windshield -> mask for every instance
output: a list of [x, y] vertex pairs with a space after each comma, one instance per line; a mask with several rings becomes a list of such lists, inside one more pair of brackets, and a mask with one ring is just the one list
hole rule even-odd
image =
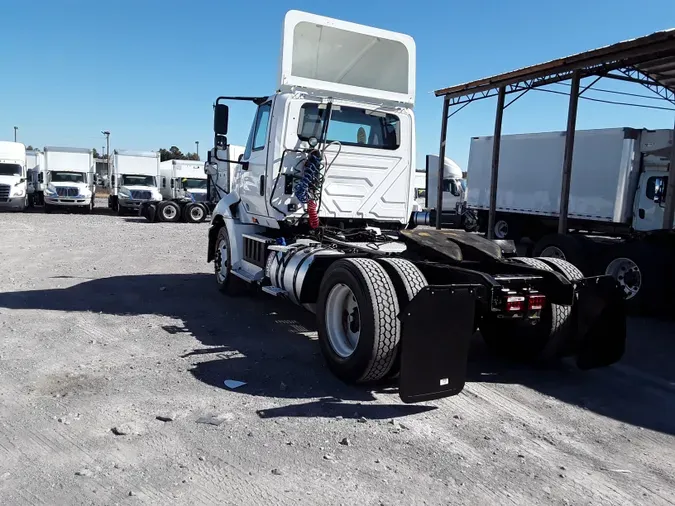
[[21, 167], [19, 164], [5, 163], [0, 163], [0, 175], [9, 176], [21, 176]]
[[81, 183], [85, 182], [85, 174], [78, 172], [56, 171], [50, 171], [50, 182], [67, 183]]
[[[338, 141], [344, 145], [358, 146], [381, 149], [396, 150], [399, 146], [399, 140], [400, 122], [398, 117], [394, 115], [377, 111], [371, 111], [359, 108], [341, 106], [332, 111], [327, 134], [327, 142]], [[302, 106], [298, 130], [299, 138], [306, 141], [311, 137], [321, 138], [326, 108], [319, 108], [319, 104], [307, 103]]]
[[154, 176], [146, 175], [121, 175], [121, 186], [156, 186], [155, 180]]
[[184, 185], [186, 186], [188, 190], [195, 189], [202, 189], [206, 190], [207, 186], [207, 182], [206, 179], [187, 178], [182, 180]]

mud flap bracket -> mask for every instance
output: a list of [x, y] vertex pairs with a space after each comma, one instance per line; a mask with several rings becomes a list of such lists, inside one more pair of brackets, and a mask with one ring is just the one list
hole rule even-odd
[[401, 362], [399, 384], [399, 395], [405, 404], [436, 399], [456, 395], [462, 391], [465, 383], [468, 353], [471, 338], [474, 332], [477, 291], [481, 285], [455, 285], [428, 286], [422, 289], [402, 311], [399, 315], [402, 324], [400, 345], [401, 349]]

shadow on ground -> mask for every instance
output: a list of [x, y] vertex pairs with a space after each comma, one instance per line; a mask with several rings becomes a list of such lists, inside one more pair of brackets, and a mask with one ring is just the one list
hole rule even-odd
[[[229, 378], [247, 383], [234, 392], [258, 396], [309, 400], [303, 403], [260, 411], [259, 416], [267, 418], [282, 416], [302, 417], [393, 418], [435, 409], [428, 405], [403, 405], [397, 399], [389, 404], [369, 403], [375, 397], [370, 390], [344, 385], [325, 368], [314, 336], [315, 326], [313, 315], [287, 302], [265, 296], [223, 297], [217, 291], [211, 275], [206, 274], [125, 276], [88, 280], [68, 288], [0, 293], [0, 308], [68, 311], [91, 311], [117, 315], [158, 314], [179, 320], [183, 323], [164, 326], [168, 339], [189, 332], [201, 344], [185, 355], [204, 358], [190, 371], [196, 379], [217, 388], [225, 388], [224, 381]], [[675, 354], [675, 340], [670, 327], [661, 328], [659, 333], [651, 332], [646, 323], [636, 322], [631, 330], [628, 357], [618, 366], [583, 373], [564, 363], [555, 368], [538, 369], [504, 362], [491, 356], [476, 336], [469, 363], [468, 382], [521, 384], [563, 401], [627, 423], [675, 435], [675, 376], [670, 365]], [[379, 393], [397, 393], [396, 388], [384, 386]]]

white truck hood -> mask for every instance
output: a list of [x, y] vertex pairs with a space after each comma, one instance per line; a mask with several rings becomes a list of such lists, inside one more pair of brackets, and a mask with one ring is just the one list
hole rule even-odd
[[120, 190], [125, 189], [127, 190], [144, 191], [158, 192], [159, 190], [158, 188], [154, 186], [134, 185], [124, 185], [120, 187]]
[[21, 176], [17, 176], [11, 175], [13, 176], [5, 175], [0, 175], [0, 184], [3, 184], [13, 186], [19, 183], [20, 177]]
[[83, 189], [88, 189], [88, 184], [83, 182], [50, 182], [49, 184], [54, 187], [56, 188], [63, 187]]

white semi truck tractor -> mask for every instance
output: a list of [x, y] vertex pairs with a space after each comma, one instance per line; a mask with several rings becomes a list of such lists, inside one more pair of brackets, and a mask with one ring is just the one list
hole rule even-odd
[[120, 215], [131, 214], [139, 214], [142, 203], [150, 201], [162, 201], [159, 185], [160, 173], [160, 156], [158, 152], [148, 151], [114, 150], [112, 158], [112, 173], [110, 177], [110, 194], [107, 206]]
[[45, 184], [44, 193], [44, 211], [49, 212], [57, 208], [64, 209], [79, 209], [89, 213], [93, 210], [95, 203], [95, 184], [93, 151], [90, 149], [66, 147], [44, 147], [44, 158], [45, 171], [44, 180]]
[[0, 141], [0, 209], [25, 210], [28, 205], [27, 177], [26, 166], [26, 152], [25, 145], [21, 143], [5, 141]]
[[[414, 204], [415, 123], [413, 110], [415, 95], [415, 42], [407, 35], [292, 10], [285, 15], [277, 93], [263, 97], [218, 97], [214, 110], [215, 160], [236, 167], [231, 186], [214, 210], [209, 231], [207, 258], [214, 263], [216, 284], [226, 295], [235, 296], [247, 287], [287, 299], [316, 313], [319, 344], [330, 370], [347, 383], [367, 383], [396, 378], [403, 402], [414, 402], [458, 394], [464, 386], [469, 341], [477, 328], [492, 350], [526, 360], [543, 360], [572, 355], [581, 369], [605, 366], [621, 359], [625, 343], [625, 320], [620, 289], [610, 275], [586, 278], [568, 262], [553, 258], [518, 258], [511, 243], [491, 241], [462, 230], [407, 229]], [[249, 100], [258, 106], [241, 160], [227, 160], [228, 101]]]

